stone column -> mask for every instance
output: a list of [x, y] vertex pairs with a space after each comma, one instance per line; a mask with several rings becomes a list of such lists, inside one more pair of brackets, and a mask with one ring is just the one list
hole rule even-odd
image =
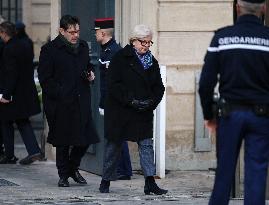
[[[61, 17], [61, 0], [51, 0], [51, 24], [50, 28], [51, 30], [50, 34], [51, 36], [51, 40], [53, 40], [58, 34], [59, 25], [59, 21]], [[52, 146], [48, 144], [47, 143], [46, 150], [47, 156], [50, 160], [51, 159], [55, 160], [56, 154], [56, 149]], [[45, 129], [44, 134], [46, 135], [46, 139], [48, 134], [49, 128], [47, 122], [45, 124]]]
[[58, 34], [59, 25], [59, 21], [61, 17], [61, 0], [51, 0], [51, 40], [53, 40]]
[[153, 31], [154, 35], [153, 40], [155, 45], [151, 49], [155, 57], [157, 57], [158, 31], [158, 2], [155, 0], [149, 0], [145, 1], [141, 0], [115, 0], [115, 32], [116, 40], [120, 42], [122, 46], [125, 46], [128, 42], [129, 37], [130, 33], [135, 25], [140, 24], [145, 24], [151, 27]]
[[29, 1], [22, 1], [22, 20], [26, 26], [26, 31], [28, 35], [32, 38], [32, 0], [27, 0]]

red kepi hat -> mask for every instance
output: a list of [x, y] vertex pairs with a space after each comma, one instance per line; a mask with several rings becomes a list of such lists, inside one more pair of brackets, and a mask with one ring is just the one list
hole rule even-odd
[[94, 30], [103, 29], [114, 28], [114, 19], [112, 18], [97, 18], [99, 19], [95, 19], [94, 24]]

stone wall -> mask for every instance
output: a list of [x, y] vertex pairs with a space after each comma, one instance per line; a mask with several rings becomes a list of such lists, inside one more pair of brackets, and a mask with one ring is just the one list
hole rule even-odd
[[35, 59], [38, 60], [41, 46], [47, 41], [50, 36], [50, 21], [51, 23], [50, 14], [50, 0], [26, 0], [28, 1], [23, 1], [23, 22], [25, 23], [26, 27], [26, 31], [31, 39], [33, 40], [34, 44]]

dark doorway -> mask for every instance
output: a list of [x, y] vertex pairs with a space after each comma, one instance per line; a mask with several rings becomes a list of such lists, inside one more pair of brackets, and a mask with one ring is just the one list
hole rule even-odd
[[90, 146], [86, 155], [82, 160], [80, 168], [87, 171], [97, 174], [102, 175], [103, 153], [104, 146], [103, 127], [103, 117], [99, 113], [98, 109], [100, 92], [99, 94], [99, 73], [98, 64], [99, 52], [100, 46], [96, 43], [94, 28], [94, 18], [115, 17], [115, 0], [82, 0], [78, 1], [70, 0], [62, 0], [61, 7], [62, 11], [62, 15], [66, 14], [77, 15], [80, 19], [80, 28], [81, 32], [80, 37], [88, 42], [90, 49], [89, 55], [91, 56], [92, 62], [95, 66], [95, 76], [96, 76], [94, 84], [92, 87], [92, 106], [93, 116], [101, 142], [95, 145]]

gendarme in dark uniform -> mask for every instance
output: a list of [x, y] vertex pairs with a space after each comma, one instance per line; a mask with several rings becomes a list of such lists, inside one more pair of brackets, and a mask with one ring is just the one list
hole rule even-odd
[[[100, 94], [99, 111], [101, 115], [104, 115], [104, 105], [107, 87], [107, 76], [108, 68], [113, 56], [121, 49], [120, 45], [116, 43], [115, 39], [113, 38], [114, 24], [114, 18], [100, 18], [95, 20], [95, 24], [96, 38], [97, 42], [101, 45], [101, 50], [99, 62], [100, 76]], [[121, 155], [117, 169], [118, 179], [131, 179], [132, 173], [132, 169], [129, 152], [128, 143], [124, 141], [122, 146]]]
[[[107, 81], [106, 77], [108, 69], [108, 67], [112, 58], [121, 48], [119, 44], [117, 44], [117, 43], [113, 37], [114, 25], [114, 19], [112, 18], [98, 18], [100, 19], [95, 19], [94, 24], [94, 29], [96, 33], [95, 34], [97, 42], [101, 45], [101, 49], [99, 61], [100, 77], [100, 92], [101, 96], [100, 97], [99, 108], [104, 109], [104, 105], [106, 92], [106, 87]], [[103, 110], [99, 111], [103, 113]]]
[[[201, 74], [199, 92], [205, 120], [205, 126], [211, 129], [217, 128], [217, 167], [214, 187], [209, 205], [228, 205], [232, 182], [235, 172], [237, 160], [242, 140], [244, 140], [245, 159], [244, 196], [245, 200], [244, 205], [265, 205], [265, 194], [269, 152], [269, 28], [264, 26], [260, 18], [265, 8], [262, 0], [239, 0], [237, 4], [237, 13], [239, 17], [235, 25], [226, 27], [218, 30], [215, 34], [205, 56], [205, 62]], [[212, 96], [217, 82], [219, 82], [219, 88], [220, 98], [219, 105], [220, 115], [215, 121], [212, 110], [213, 101]]]
[[99, 62], [100, 76], [100, 91], [101, 95], [100, 99], [99, 106], [101, 109], [104, 109], [104, 102], [106, 93], [106, 89], [107, 83], [106, 76], [108, 69], [109, 64], [114, 54], [122, 48], [116, 43], [116, 42], [112, 37], [108, 42], [103, 45], [101, 45], [101, 50]]

